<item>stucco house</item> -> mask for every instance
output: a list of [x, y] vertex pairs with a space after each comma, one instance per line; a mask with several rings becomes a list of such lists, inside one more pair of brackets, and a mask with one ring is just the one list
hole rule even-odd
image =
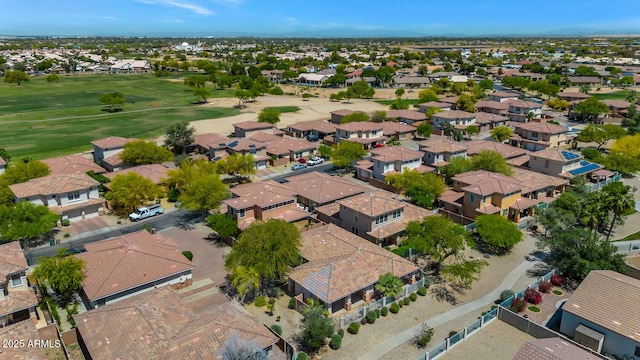
[[444, 137], [434, 136], [419, 143], [419, 149], [423, 154], [423, 163], [428, 166], [440, 167], [447, 165], [449, 160], [457, 156], [466, 157], [468, 147], [466, 144], [448, 139]]
[[77, 173], [73, 174], [64, 174], [50, 175], [33, 179], [23, 183], [8, 186], [15, 196], [15, 201], [28, 201], [36, 205], [43, 205], [48, 207], [53, 211], [61, 215], [61, 219], [67, 219], [73, 221], [98, 216], [103, 209], [104, 200], [99, 197], [98, 187], [100, 183], [84, 173]]
[[287, 177], [282, 184], [291, 189], [297, 198], [297, 203], [302, 205], [312, 212], [317, 206], [322, 206], [356, 195], [364, 193], [368, 189], [347, 179], [336, 176], [331, 176], [325, 173], [315, 172], [311, 172], [303, 174]]
[[38, 300], [35, 293], [31, 287], [26, 272], [29, 268], [22, 249], [18, 241], [0, 244], [0, 327], [7, 326], [25, 320], [32, 318], [38, 318], [36, 308], [38, 304]]
[[400, 146], [393, 146], [391, 147], [384, 147], [371, 150], [371, 161], [373, 162], [372, 177], [378, 180], [383, 181], [386, 175], [396, 173], [402, 173], [420, 168], [422, 165], [423, 152], [408, 149]]
[[463, 129], [470, 125], [475, 125], [475, 114], [460, 110], [451, 110], [439, 112], [433, 115], [433, 126], [437, 129], [442, 130], [445, 124], [449, 124], [457, 128]]
[[497, 92], [489, 93], [489, 99], [490, 101], [499, 102], [504, 102], [510, 100], [517, 100], [519, 95], [519, 94], [511, 92], [495, 91]]
[[542, 104], [521, 100], [509, 100], [508, 103], [509, 104], [508, 113], [509, 118], [513, 121], [520, 122], [527, 122], [533, 119], [539, 119], [542, 114]]
[[122, 161], [119, 157], [119, 153], [123, 151], [126, 143], [137, 140], [137, 139], [132, 138], [112, 137], [109, 137], [93, 141], [92, 140], [93, 150], [93, 158], [94, 162], [100, 165], [109, 171], [113, 171], [121, 169], [123, 165]]
[[549, 148], [531, 154], [528, 165], [531, 170], [545, 174], [571, 179], [576, 176], [586, 176], [602, 168], [601, 165], [584, 160], [581, 154], [575, 153], [557, 148]]
[[366, 150], [378, 144], [383, 144], [388, 138], [384, 134], [384, 128], [381, 123], [363, 122], [350, 122], [352, 123], [343, 124], [336, 126], [336, 132], [335, 137], [336, 143], [343, 141], [349, 141], [359, 143], [363, 145]]
[[344, 116], [352, 114], [355, 111], [348, 109], [342, 109], [330, 112], [330, 122], [334, 124], [340, 124], [342, 119]]
[[391, 273], [408, 283], [414, 282], [419, 275], [419, 268], [412, 262], [343, 229], [331, 224], [306, 231], [301, 234], [301, 255], [305, 262], [292, 270], [288, 277], [288, 282], [289, 291], [297, 295], [302, 294], [304, 300], [313, 299], [320, 300], [324, 305], [327, 311], [332, 314], [344, 309], [349, 310], [365, 301], [371, 300], [375, 293], [375, 285], [382, 274]]
[[89, 171], [93, 171], [96, 174], [106, 173], [105, 169], [81, 154], [77, 154], [71, 155], [40, 160], [50, 168], [50, 175], [61, 174], [66, 174], [85, 173]]
[[[640, 304], [636, 301], [640, 296], [640, 280], [609, 270], [594, 270], [589, 273], [563, 306], [560, 332], [577, 342], [599, 353], [607, 353], [622, 359], [629, 359], [640, 356]], [[612, 302], [613, 293], [616, 301]]]
[[387, 119], [395, 119], [396, 122], [411, 125], [417, 122], [428, 120], [424, 112], [422, 112], [411, 110], [388, 110], [387, 113]]
[[431, 102], [420, 103], [418, 106], [418, 111], [424, 114], [431, 108], [435, 108], [441, 111], [446, 111], [451, 110], [451, 104], [449, 103], [434, 101], [429, 101]]
[[281, 132], [273, 127], [275, 126], [267, 122], [262, 123], [255, 121], [244, 121], [244, 122], [233, 123], [234, 129], [234, 137], [242, 138], [249, 137], [254, 134], [258, 132], [263, 132], [271, 134], [281, 134]]
[[416, 131], [416, 127], [408, 124], [409, 123], [403, 123], [391, 121], [382, 121], [383, 129], [383, 135], [390, 138], [394, 137], [400, 141], [411, 139], [415, 136]]
[[141, 230], [136, 232], [96, 242], [85, 244], [86, 253], [74, 255], [85, 261], [85, 277], [80, 295], [86, 307], [91, 309], [114, 303], [138, 294], [160, 287], [179, 283], [183, 283], [192, 278], [193, 263], [182, 254], [182, 250], [174, 240], [165, 237], [158, 233], [151, 234], [146, 230]]
[[514, 129], [514, 133], [510, 137], [509, 142], [512, 146], [519, 147], [531, 151], [537, 151], [552, 147], [558, 147], [566, 144], [571, 140], [567, 136], [568, 130], [566, 127], [546, 122], [527, 122], [525, 123], [511, 122], [508, 124]]
[[335, 124], [324, 120], [318, 120], [314, 121], [311, 121], [294, 124], [288, 126], [287, 129], [291, 134], [292, 136], [301, 138], [302, 137], [306, 137], [310, 135], [315, 136], [319, 139], [322, 139], [326, 136], [334, 135], [336, 130], [335, 129]]

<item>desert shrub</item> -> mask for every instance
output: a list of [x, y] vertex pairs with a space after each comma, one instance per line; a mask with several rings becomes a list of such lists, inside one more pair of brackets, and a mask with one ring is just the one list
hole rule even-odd
[[354, 335], [358, 333], [360, 326], [360, 324], [354, 322], [350, 324], [347, 330], [347, 332]]
[[189, 260], [192, 261], [193, 257], [193, 255], [191, 251], [183, 251], [182, 254], [183, 255]]
[[519, 313], [523, 311], [525, 311], [524, 310], [526, 306], [526, 302], [524, 299], [520, 298], [514, 298], [509, 309], [513, 312]]
[[389, 311], [387, 307], [382, 307], [380, 310], [380, 312], [382, 316], [386, 316], [388, 315], [388, 311]]
[[366, 313], [367, 322], [372, 324], [375, 323], [376, 319], [377, 319], [376, 312], [374, 311], [370, 311]]
[[411, 293], [409, 297], [410, 299], [410, 301], [416, 301], [417, 299], [417, 294], [413, 293]]
[[63, 219], [61, 222], [63, 226], [70, 226], [70, 220], [68, 219]]
[[288, 308], [291, 309], [295, 309], [295, 302], [296, 304], [295, 298], [291, 297], [288, 304]]
[[563, 285], [564, 281], [564, 279], [561, 275], [557, 274], [553, 274], [551, 277], [551, 283], [555, 286], [559, 286]]
[[330, 348], [336, 350], [340, 348], [342, 339], [338, 334], [333, 334], [332, 336], [329, 344]]
[[396, 314], [398, 313], [400, 308], [398, 304], [399, 303], [392, 303], [389, 310], [390, 312]]
[[533, 312], [540, 312], [540, 309], [536, 306], [532, 305], [528, 307], [529, 310]]
[[603, 156], [602, 155], [598, 149], [592, 148], [585, 148], [583, 149], [582, 149], [581, 153], [586, 159], [591, 161], [595, 161], [601, 158]]
[[417, 294], [421, 296], [426, 296], [427, 292], [427, 288], [425, 287], [421, 287], [417, 290]]
[[296, 360], [308, 360], [308, 355], [304, 352], [298, 352], [296, 355]]
[[404, 297], [403, 302], [405, 306], [410, 304], [411, 300], [409, 298], [405, 298]]
[[257, 307], [262, 307], [266, 305], [267, 303], [267, 302], [264, 296], [257, 296], [255, 300], [255, 301], [254, 305]]
[[563, 292], [558, 290], [553, 290], [553, 294], [560, 296], [563, 295]]
[[532, 288], [530, 288], [525, 291], [524, 295], [524, 299], [528, 302], [535, 305], [540, 304], [542, 300], [542, 295], [536, 290]]
[[432, 281], [427, 279], [426, 279], [424, 283], [424, 287], [429, 288], [432, 283]]
[[180, 190], [179, 190], [176, 188], [172, 188], [168, 191], [167, 198], [169, 202], [177, 202], [180, 195]]
[[538, 290], [543, 293], [547, 293], [550, 291], [552, 286], [553, 286], [551, 282], [547, 281], [541, 281], [541, 282], [538, 287]]
[[380, 309], [376, 309], [375, 311], [376, 315], [376, 318], [379, 318], [380, 317], [380, 313], [381, 313]]
[[420, 348], [425, 348], [429, 342], [430, 342], [434, 332], [433, 328], [431, 328], [425, 323], [423, 323], [420, 332], [416, 335], [415, 339], [416, 345]]
[[272, 324], [270, 328], [279, 335], [282, 335], [282, 331], [283, 331], [281, 326], [277, 324]]
[[500, 301], [504, 301], [508, 299], [515, 294], [514, 293], [512, 290], [505, 290], [501, 292], [500, 297]]
[[344, 337], [344, 333], [345, 333], [344, 329], [339, 329], [337, 333], [340, 337]]

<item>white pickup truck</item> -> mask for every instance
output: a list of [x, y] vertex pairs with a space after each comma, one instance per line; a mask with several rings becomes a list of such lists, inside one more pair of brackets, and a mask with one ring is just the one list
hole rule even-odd
[[164, 210], [161, 204], [158, 204], [147, 207], [144, 206], [139, 208], [134, 212], [128, 215], [131, 221], [136, 221], [150, 217], [160, 214], [163, 214]]

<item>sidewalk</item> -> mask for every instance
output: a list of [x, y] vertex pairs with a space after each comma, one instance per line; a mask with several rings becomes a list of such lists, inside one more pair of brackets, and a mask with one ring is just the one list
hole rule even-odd
[[[502, 290], [512, 288], [519, 278], [537, 263], [526, 261], [519, 265], [508, 274], [505, 277], [501, 284], [490, 293], [480, 298], [429, 319], [425, 321], [430, 327], [434, 328], [453, 320], [470, 312], [478, 310], [494, 303], [499, 297]], [[359, 358], [359, 360], [372, 360], [377, 359], [401, 345], [412, 340], [417, 333], [421, 330], [423, 324], [419, 324], [402, 332], [398, 333], [375, 346]]]

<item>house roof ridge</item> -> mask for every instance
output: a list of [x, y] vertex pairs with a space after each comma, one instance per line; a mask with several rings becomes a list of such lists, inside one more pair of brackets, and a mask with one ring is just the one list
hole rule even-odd
[[126, 256], [126, 252], [122, 254], [117, 262], [116, 266], [114, 266], [108, 276], [104, 277], [104, 281], [97, 287], [95, 292], [92, 294], [91, 298], [95, 297], [99, 293], [100, 293], [104, 285], [106, 284], [118, 267], [117, 265], [121, 264], [124, 259]]

